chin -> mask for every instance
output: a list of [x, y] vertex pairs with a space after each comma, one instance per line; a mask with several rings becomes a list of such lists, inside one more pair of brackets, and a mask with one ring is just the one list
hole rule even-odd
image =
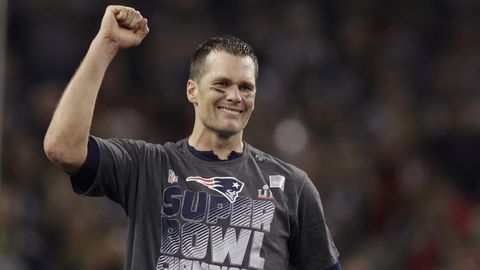
[[232, 136], [236, 135], [242, 131], [244, 129], [240, 127], [235, 125], [230, 125], [228, 126], [219, 126], [212, 128], [220, 137], [224, 138], [228, 138]]
[[242, 132], [244, 126], [239, 123], [232, 123], [230, 122], [228, 123], [220, 121], [213, 122], [207, 121], [203, 122], [203, 123], [205, 127], [217, 134], [222, 138], [228, 138]]
[[226, 129], [217, 129], [215, 130], [218, 135], [223, 138], [228, 138], [237, 134], [241, 132], [241, 129], [237, 128], [230, 128]]

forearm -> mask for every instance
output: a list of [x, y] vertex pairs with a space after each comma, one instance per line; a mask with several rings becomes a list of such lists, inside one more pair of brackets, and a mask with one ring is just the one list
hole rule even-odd
[[143, 18], [139, 12], [129, 7], [112, 5], [107, 7], [97, 36], [93, 41], [83, 61], [65, 90], [55, 111], [45, 137], [44, 144], [44, 150], [48, 158], [54, 163], [69, 172], [74, 172], [82, 165], [86, 158], [88, 138], [96, 100], [104, 75], [109, 64], [120, 48], [138, 46], [149, 31], [146, 18]]
[[45, 137], [44, 145], [47, 155], [52, 162], [61, 167], [66, 171], [73, 172], [81, 166], [87, 155], [87, 147], [89, 131], [91, 126], [96, 99], [106, 70], [109, 64], [115, 55], [118, 49], [113, 46], [104, 40], [97, 38], [92, 43], [86, 55], [78, 69], [67, 86], [53, 116]]

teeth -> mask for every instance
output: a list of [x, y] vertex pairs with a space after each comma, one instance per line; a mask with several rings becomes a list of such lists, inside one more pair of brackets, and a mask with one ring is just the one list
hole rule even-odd
[[220, 110], [221, 110], [228, 113], [235, 114], [240, 114], [240, 112], [238, 111], [228, 109], [224, 108], [220, 108]]

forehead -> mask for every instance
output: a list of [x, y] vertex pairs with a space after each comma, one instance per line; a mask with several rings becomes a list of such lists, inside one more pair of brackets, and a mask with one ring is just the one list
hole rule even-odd
[[222, 77], [227, 78], [233, 80], [238, 80], [247, 81], [253, 83], [255, 82], [255, 66], [254, 62], [252, 58], [248, 56], [239, 56], [231, 54], [227, 52], [221, 51], [214, 51], [207, 55], [205, 62], [205, 70], [204, 77], [209, 79], [213, 79], [218, 77]]

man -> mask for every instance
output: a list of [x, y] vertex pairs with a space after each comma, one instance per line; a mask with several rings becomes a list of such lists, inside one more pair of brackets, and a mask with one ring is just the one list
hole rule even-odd
[[128, 216], [128, 249], [124, 269], [318, 269], [340, 269], [337, 252], [325, 223], [320, 197], [306, 174], [302, 171], [254, 148], [242, 140], [243, 131], [254, 108], [258, 67], [257, 59], [251, 47], [237, 38], [228, 36], [213, 38], [201, 44], [193, 56], [185, 94], [195, 109], [195, 121], [192, 134], [179, 142], [157, 145], [135, 140], [113, 139], [102, 139], [89, 135], [95, 101], [106, 69], [120, 48], [126, 48], [139, 45], [148, 32], [147, 19], [134, 9], [121, 6], [109, 6], [105, 12], [99, 32], [93, 41], [81, 65], [66, 88], [55, 112], [45, 137], [44, 146], [48, 158], [70, 174], [75, 192], [88, 195], [104, 195], [121, 205]]

